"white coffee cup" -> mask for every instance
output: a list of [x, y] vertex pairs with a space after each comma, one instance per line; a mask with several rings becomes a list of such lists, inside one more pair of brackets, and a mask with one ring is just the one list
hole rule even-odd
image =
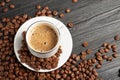
[[[28, 48], [32, 55], [33, 55], [40, 58], [46, 58], [50, 57], [55, 54], [58, 50], [59, 48], [60, 36], [60, 32], [58, 28], [55, 26], [58, 26], [53, 23], [45, 20], [39, 20], [41, 21], [37, 20], [39, 21], [32, 23], [28, 29], [27, 28], [26, 37], [26, 41]], [[30, 45], [29, 41], [29, 37], [31, 34], [31, 30], [36, 27], [36, 25], [42, 24], [40, 23], [44, 24], [43, 23], [51, 25], [50, 27], [54, 30], [57, 36], [57, 40], [58, 39], [56, 44], [52, 49], [47, 51], [44, 51], [40, 52], [42, 51], [37, 51]]]

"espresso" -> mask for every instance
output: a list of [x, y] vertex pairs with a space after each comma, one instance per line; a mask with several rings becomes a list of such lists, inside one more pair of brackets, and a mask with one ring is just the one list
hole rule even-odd
[[51, 25], [44, 23], [42, 23], [36, 26], [31, 30], [31, 34], [29, 38], [29, 43], [30, 45], [34, 50], [43, 52], [48, 51], [55, 47], [56, 43], [57, 45], [58, 37], [55, 31], [50, 27]]

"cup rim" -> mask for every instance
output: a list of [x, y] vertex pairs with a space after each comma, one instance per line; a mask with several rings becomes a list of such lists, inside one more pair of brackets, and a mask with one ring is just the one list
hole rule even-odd
[[[39, 20], [41, 21], [37, 21], [29, 25], [29, 26], [26, 32], [26, 37], [25, 35], [27, 45], [29, 48], [37, 53], [42, 54], [47, 54], [51, 52], [59, 45], [60, 37], [60, 32], [58, 28], [55, 26], [58, 26], [53, 23], [49, 21], [43, 20]], [[42, 51], [37, 51], [34, 49], [32, 48], [34, 47], [31, 47], [28, 41], [27, 34], [28, 36], [28, 32], [30, 28], [33, 24], [38, 23], [39, 22], [47, 23], [53, 25], [53, 26], [51, 27], [56, 29], [58, 33], [57, 34], [58, 40], [55, 46], [51, 49], [47, 51], [44, 51], [40, 52]], [[56, 31], [55, 32], [56, 34]]]

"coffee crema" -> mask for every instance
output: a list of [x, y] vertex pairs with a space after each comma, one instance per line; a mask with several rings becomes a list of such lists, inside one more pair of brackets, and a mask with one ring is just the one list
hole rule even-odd
[[52, 26], [46, 23], [41, 23], [39, 24], [32, 29], [31, 32], [31, 36], [30, 34], [28, 41], [29, 39], [29, 43], [32, 48], [36, 51], [43, 52], [48, 51], [55, 47], [57, 43], [58, 39], [58, 37], [55, 31], [56, 30], [54, 30], [49, 26]]

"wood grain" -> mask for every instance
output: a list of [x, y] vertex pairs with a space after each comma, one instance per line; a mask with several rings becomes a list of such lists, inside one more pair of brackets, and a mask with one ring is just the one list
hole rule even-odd
[[[42, 6], [49, 6], [51, 10], [56, 10], [60, 13], [64, 13], [64, 11], [66, 8], [70, 8], [71, 10], [71, 12], [69, 13], [65, 13], [65, 17], [64, 19], [60, 19], [57, 17], [55, 18], [57, 18], [63, 22], [65, 24], [67, 24], [69, 21], [74, 23], [74, 27], [69, 29], [73, 38], [73, 44], [74, 44], [73, 48], [73, 52], [79, 54], [79, 52], [84, 50], [86, 49], [82, 47], [81, 44], [84, 41], [88, 41], [90, 45], [87, 47], [93, 49], [93, 53], [87, 56], [89, 58], [93, 57], [94, 53], [99, 49], [103, 42], [116, 43], [118, 46], [119, 58], [115, 59], [111, 62], [104, 62], [103, 67], [97, 71], [100, 73], [99, 77], [101, 77], [105, 80], [120, 80], [120, 77], [118, 77], [118, 69], [120, 69], [120, 41], [114, 41], [114, 37], [116, 34], [120, 34], [120, 0], [78, 0], [78, 3], [72, 3], [72, 1], [70, 0], [12, 0], [11, 4], [12, 3], [16, 4], [16, 8], [12, 10], [10, 10], [6, 13], [0, 13], [0, 18], [5, 17], [9, 17], [11, 18], [15, 15], [19, 15], [27, 13], [28, 14], [32, 16], [36, 13], [35, 5], [39, 4]], [[3, 8], [0, 8], [0, 12], [2, 9]], [[7, 4], [8, 5], [11, 3]]]

